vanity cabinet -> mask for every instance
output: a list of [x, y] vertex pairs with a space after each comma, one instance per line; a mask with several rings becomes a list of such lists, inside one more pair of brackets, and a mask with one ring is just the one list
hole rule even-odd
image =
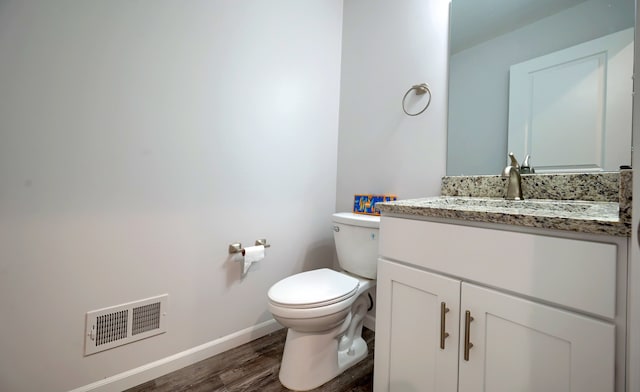
[[623, 391], [624, 373], [616, 375], [615, 362], [625, 353], [616, 353], [616, 347], [624, 346], [624, 334], [619, 327], [625, 323], [618, 316], [624, 304], [616, 303], [619, 279], [619, 261], [627, 250], [622, 241], [597, 242], [526, 233], [388, 217], [382, 217], [380, 239], [380, 259], [378, 265], [374, 391], [500, 392], [523, 391]]

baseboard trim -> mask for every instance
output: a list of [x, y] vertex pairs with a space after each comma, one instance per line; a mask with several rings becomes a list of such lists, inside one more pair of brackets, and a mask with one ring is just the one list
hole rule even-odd
[[283, 328], [283, 327], [272, 319], [261, 323], [214, 340], [170, 356], [98, 381], [72, 390], [69, 392], [119, 392], [182, 368], [254, 340]]

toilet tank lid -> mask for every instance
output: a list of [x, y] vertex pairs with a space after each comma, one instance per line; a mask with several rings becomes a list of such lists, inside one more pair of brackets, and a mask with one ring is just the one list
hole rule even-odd
[[268, 292], [268, 296], [271, 301], [282, 305], [295, 307], [318, 306], [322, 306], [337, 302], [349, 297], [356, 293], [359, 286], [358, 279], [330, 269], [323, 268], [296, 274], [288, 277], [278, 282], [271, 287]]
[[379, 228], [380, 222], [380, 216], [357, 214], [350, 212], [342, 212], [338, 213], [333, 213], [333, 222], [338, 223], [357, 226], [375, 228]]

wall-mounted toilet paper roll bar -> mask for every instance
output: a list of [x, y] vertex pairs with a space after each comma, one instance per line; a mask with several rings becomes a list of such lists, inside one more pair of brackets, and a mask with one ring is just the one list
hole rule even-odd
[[[239, 243], [233, 243], [229, 245], [229, 252], [230, 254], [241, 253], [244, 257], [245, 253], [245, 249], [242, 247], [241, 243], [237, 242]], [[265, 248], [269, 248], [271, 245], [267, 243], [267, 239], [259, 239], [255, 241], [255, 245], [257, 246], [261, 245], [265, 247]]]

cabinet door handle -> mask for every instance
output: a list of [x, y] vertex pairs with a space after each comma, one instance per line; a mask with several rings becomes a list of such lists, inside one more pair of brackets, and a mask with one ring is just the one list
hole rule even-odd
[[469, 310], [465, 311], [465, 319], [464, 352], [464, 359], [465, 361], [469, 361], [469, 352], [473, 345], [470, 341], [470, 326], [471, 322], [475, 319], [471, 316], [471, 314]]
[[441, 320], [440, 335], [440, 348], [444, 350], [445, 348], [445, 339], [450, 336], [448, 335], [450, 334], [445, 331], [445, 315], [450, 309], [446, 307], [446, 303], [445, 302], [441, 302], [440, 311], [441, 309], [440, 322]]

